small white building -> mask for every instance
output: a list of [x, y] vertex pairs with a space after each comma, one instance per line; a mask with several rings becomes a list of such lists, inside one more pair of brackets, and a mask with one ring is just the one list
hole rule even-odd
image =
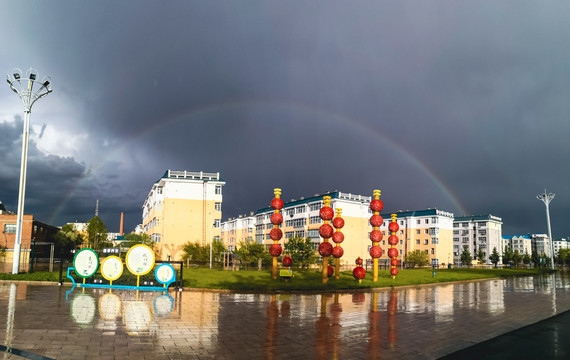
[[555, 256], [557, 256], [560, 249], [568, 249], [569, 247], [568, 240], [565, 238], [562, 238], [558, 239], [554, 239], [553, 242]]

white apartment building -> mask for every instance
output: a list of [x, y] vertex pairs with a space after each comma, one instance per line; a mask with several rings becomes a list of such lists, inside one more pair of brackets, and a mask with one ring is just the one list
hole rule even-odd
[[236, 218], [230, 218], [221, 224], [221, 238], [222, 242], [228, 251], [232, 251], [239, 247], [240, 243], [252, 242], [255, 238], [255, 217], [252, 212], [250, 216], [240, 215]]
[[503, 246], [509, 246], [513, 252], [517, 250], [519, 254], [524, 255], [525, 253], [531, 255], [532, 253], [532, 239], [530, 235], [515, 235], [511, 236], [503, 236]]
[[553, 242], [555, 256], [557, 256], [560, 249], [566, 249], [570, 248], [570, 247], [566, 238], [563, 238], [559, 239], [554, 239]]
[[544, 254], [548, 257], [551, 257], [550, 242], [547, 234], [533, 234], [531, 235], [532, 243], [532, 250], [537, 252], [538, 255], [541, 256]]
[[473, 258], [480, 247], [485, 255], [485, 264], [491, 264], [489, 257], [495, 247], [502, 259], [502, 256], [504, 247], [502, 235], [502, 218], [490, 214], [487, 215], [455, 217], [453, 224], [453, 241], [454, 263], [459, 264], [462, 250], [466, 245]]

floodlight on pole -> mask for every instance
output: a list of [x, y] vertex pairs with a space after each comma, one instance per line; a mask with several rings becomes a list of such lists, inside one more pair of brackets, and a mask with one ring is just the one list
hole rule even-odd
[[542, 200], [546, 207], [547, 224], [548, 228], [548, 235], [550, 243], [551, 263], [551, 267], [553, 271], [554, 269], [554, 251], [552, 235], [551, 231], [551, 227], [549, 211], [549, 205], [551, 201], [555, 196], [555, 194], [551, 193], [547, 193], [545, 188], [544, 194], [541, 194], [537, 195], [537, 199]]
[[24, 77], [21, 70], [16, 68], [7, 77], [7, 81], [11, 88], [22, 100], [24, 107], [24, 122], [22, 140], [22, 150], [20, 176], [18, 202], [16, 232], [15, 237], [12, 273], [16, 275], [19, 271], [21, 246], [25, 191], [28, 147], [29, 130], [30, 124], [30, 115], [33, 104], [39, 99], [52, 92], [51, 85], [51, 78], [45, 77], [40, 81], [37, 80], [39, 77], [36, 70], [30, 68]]

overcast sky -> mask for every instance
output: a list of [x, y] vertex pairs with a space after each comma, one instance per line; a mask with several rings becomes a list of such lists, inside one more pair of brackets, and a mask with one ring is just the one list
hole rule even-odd
[[[110, 231], [118, 232], [121, 211], [125, 213], [125, 230], [130, 231], [142, 220], [141, 206], [152, 185], [168, 169], [219, 172], [225, 181], [223, 219], [265, 207], [273, 197], [273, 187], [282, 187], [284, 200], [337, 190], [371, 196], [373, 189], [381, 189], [386, 211], [436, 208], [462, 215], [492, 214], [503, 218], [503, 234], [547, 233], [545, 207], [535, 196], [545, 190], [557, 194], [550, 206], [553, 236], [570, 236], [570, 34], [570, 3], [557, 1], [261, 1], [95, 1], [85, 2], [53, 0], [24, 3], [17, 1], [0, 1], [0, 49], [0, 71], [33, 66], [41, 76], [51, 75], [54, 92], [33, 105], [25, 211], [40, 221], [59, 226], [72, 221], [85, 222], [94, 216], [96, 199], [100, 199], [99, 214]], [[23, 105], [5, 82], [0, 89], [0, 199], [9, 210], [16, 211], [20, 162]]]

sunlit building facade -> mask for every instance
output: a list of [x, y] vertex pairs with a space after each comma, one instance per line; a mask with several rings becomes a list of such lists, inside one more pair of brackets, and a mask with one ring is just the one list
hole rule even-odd
[[[408, 253], [417, 250], [425, 252], [429, 255], [430, 264], [437, 267], [442, 265], [451, 263], [453, 260], [453, 245], [452, 232], [454, 215], [453, 213], [435, 209], [425, 209], [427, 210], [405, 211], [400, 211], [396, 212], [399, 227], [398, 236], [400, 241], [396, 248], [400, 255], [399, 259], [404, 259]], [[380, 260], [388, 261], [388, 250], [390, 247], [387, 240], [389, 235], [388, 226], [391, 220], [390, 213], [381, 213], [384, 221], [380, 228], [385, 238], [379, 243], [383, 250], [383, 254]]]
[[504, 247], [508, 246], [513, 252], [517, 250], [519, 254], [524, 255], [525, 253], [531, 255], [532, 253], [532, 240], [530, 235], [516, 235], [512, 236], [503, 236], [503, 243]]
[[222, 213], [222, 189], [225, 183], [220, 177], [220, 173], [212, 173], [168, 170], [152, 187], [143, 205], [142, 229], [154, 241], [155, 251], [159, 260], [181, 260], [183, 255], [183, 246], [187, 243], [196, 243], [203, 246], [207, 245], [214, 239], [219, 239]]
[[461, 264], [460, 257], [465, 245], [474, 259], [477, 252], [481, 247], [485, 257], [485, 264], [491, 264], [489, 257], [495, 247], [498, 253], [502, 257], [504, 247], [502, 233], [502, 218], [490, 214], [487, 215], [455, 217], [453, 225], [453, 246], [454, 264]]

